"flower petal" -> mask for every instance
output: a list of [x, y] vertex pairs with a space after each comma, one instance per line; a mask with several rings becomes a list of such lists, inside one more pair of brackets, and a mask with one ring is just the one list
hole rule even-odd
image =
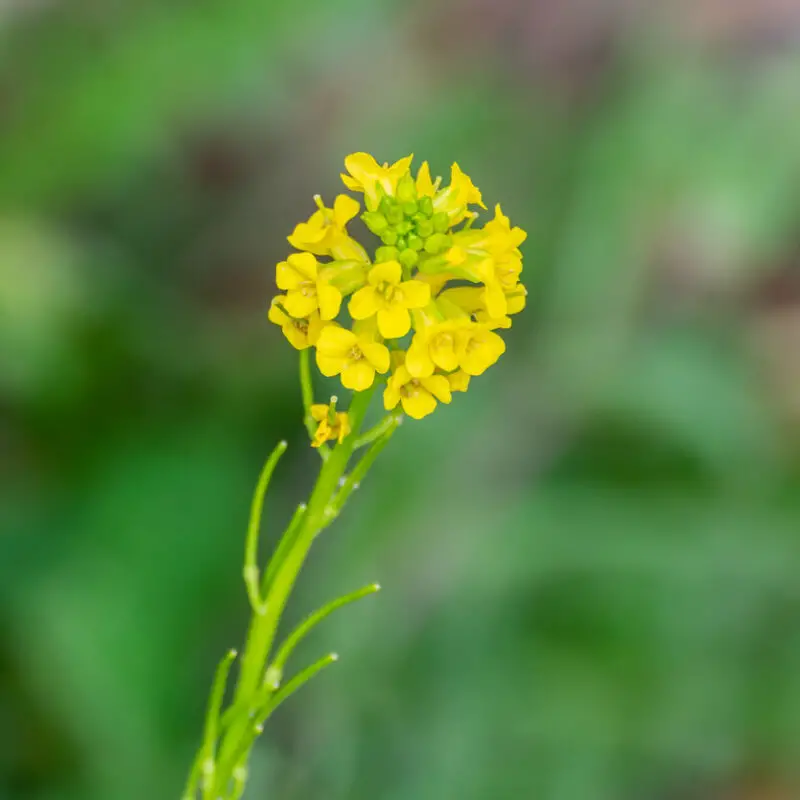
[[426, 389], [442, 403], [451, 403], [451, 392], [450, 385], [446, 377], [442, 375], [434, 375], [429, 377], [421, 379], [422, 386]]
[[341, 357], [356, 345], [358, 344], [358, 340], [353, 332], [337, 325], [328, 325], [321, 331], [316, 345], [318, 350], [328, 355]]
[[354, 391], [364, 391], [372, 385], [375, 377], [375, 370], [368, 361], [364, 359], [359, 359], [361, 360], [348, 362], [342, 371], [341, 378], [343, 386]]
[[356, 200], [345, 194], [339, 194], [334, 201], [333, 212], [334, 222], [337, 227], [341, 229], [352, 219], [357, 215], [360, 209], [360, 204]]
[[383, 396], [384, 406], [386, 410], [391, 410], [395, 408], [400, 401], [400, 395], [396, 388], [395, 388], [388, 384], [384, 390]]
[[308, 316], [317, 310], [317, 298], [315, 294], [305, 295], [297, 291], [290, 291], [283, 302], [284, 307], [287, 313], [295, 318], [303, 318]]
[[377, 312], [380, 305], [379, 301], [380, 299], [372, 286], [364, 286], [353, 294], [348, 304], [348, 310], [352, 318], [356, 320], [366, 319], [372, 316]]
[[376, 371], [383, 374], [388, 371], [390, 364], [390, 354], [388, 349], [385, 345], [375, 342], [361, 340], [359, 344], [361, 351], [366, 359]]
[[393, 286], [399, 285], [402, 278], [402, 267], [398, 261], [387, 261], [375, 265], [369, 272], [368, 281], [371, 286], [377, 286], [381, 283], [387, 283]]
[[425, 196], [433, 197], [435, 192], [434, 185], [431, 179], [430, 169], [427, 160], [419, 167], [416, 183], [417, 192], [420, 197]]
[[405, 336], [410, 329], [411, 325], [410, 315], [407, 309], [399, 304], [393, 304], [378, 310], [377, 316], [378, 328], [381, 335], [385, 338], [399, 338]]
[[290, 254], [287, 260], [290, 265], [298, 272], [306, 277], [307, 280], [312, 281], [316, 279], [318, 266], [317, 261], [314, 255], [308, 252]]
[[310, 408], [310, 413], [312, 417], [315, 421], [320, 422], [327, 417], [329, 405], [325, 404], [313, 404]]
[[335, 287], [327, 283], [319, 282], [317, 285], [317, 294], [321, 320], [330, 320], [336, 317], [340, 309], [342, 298], [341, 292]]
[[434, 370], [434, 363], [430, 356], [428, 342], [418, 333], [412, 341], [411, 345], [406, 355], [405, 366], [409, 373], [415, 377], [426, 377], [433, 374]]
[[322, 375], [326, 377], [333, 377], [339, 374], [347, 363], [347, 360], [341, 357], [327, 355], [323, 353], [318, 349], [316, 353], [316, 359], [317, 365]]
[[421, 308], [427, 305], [430, 301], [430, 285], [418, 280], [409, 280], [400, 284], [399, 288], [402, 293], [402, 301], [407, 309]]
[[276, 282], [279, 289], [286, 291], [296, 290], [306, 281], [305, 277], [292, 267], [286, 260], [278, 264], [276, 268]]
[[411, 393], [407, 396], [401, 396], [402, 407], [406, 414], [415, 419], [421, 419], [434, 411], [437, 404], [435, 398], [428, 392], [424, 390], [418, 390]]

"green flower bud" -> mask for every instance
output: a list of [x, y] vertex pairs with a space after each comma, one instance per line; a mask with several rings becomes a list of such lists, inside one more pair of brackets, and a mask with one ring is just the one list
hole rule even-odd
[[385, 214], [388, 221], [391, 225], [396, 225], [404, 221], [404, 214], [401, 208], [397, 205], [393, 205]]
[[389, 261], [398, 260], [399, 256], [399, 252], [396, 247], [384, 246], [376, 249], [375, 256], [375, 263], [381, 263]]
[[410, 173], [406, 173], [398, 182], [395, 196], [400, 203], [413, 202], [417, 200], [416, 184]]
[[413, 229], [413, 223], [409, 220], [405, 219], [399, 223], [394, 226], [394, 230], [400, 235], [406, 235], [410, 233]]
[[412, 217], [416, 214], [418, 210], [418, 204], [414, 201], [406, 201], [401, 204], [401, 207], [406, 217]]
[[388, 197], [384, 196], [381, 200], [379, 204], [378, 209], [384, 216], [387, 216], [390, 210], [394, 207], [395, 203], [393, 198]]
[[450, 246], [450, 238], [442, 233], [436, 233], [427, 239], [425, 243], [425, 251], [432, 255], [436, 255], [442, 252]]
[[414, 251], [418, 251], [422, 250], [424, 246], [424, 242], [422, 238], [412, 233], [407, 238], [407, 243], [409, 248]]
[[370, 231], [379, 236], [385, 231], [388, 226], [388, 222], [385, 216], [379, 212], [369, 211], [361, 215], [361, 218]]
[[407, 242], [406, 238], [402, 236], [398, 236], [395, 245], [398, 250], [402, 251], [407, 248]]
[[444, 212], [437, 212], [432, 219], [434, 230], [438, 233], [446, 233], [450, 227], [449, 216]]
[[383, 243], [387, 245], [392, 246], [396, 244], [398, 239], [398, 234], [392, 229], [386, 229], [381, 235], [381, 239]]
[[401, 264], [409, 270], [416, 266], [418, 259], [418, 253], [411, 249], [404, 249], [399, 255], [398, 259]]
[[426, 239], [434, 233], [434, 227], [432, 222], [428, 219], [424, 219], [417, 222], [416, 227], [417, 234], [424, 239]]
[[418, 204], [420, 212], [429, 218], [433, 215], [433, 205], [432, 198], [427, 196], [420, 198]]

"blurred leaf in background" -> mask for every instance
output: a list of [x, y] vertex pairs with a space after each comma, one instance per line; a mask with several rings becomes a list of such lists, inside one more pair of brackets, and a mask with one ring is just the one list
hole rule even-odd
[[800, 794], [800, 447], [800, 148], [800, 14], [785, 0], [658, 4], [532, 0], [269, 2], [255, 0], [15, 2], [0, 8], [0, 799], [33, 800], [176, 798], [199, 734], [206, 692], [218, 656], [242, 638], [247, 603], [239, 578], [247, 504], [262, 458], [279, 438], [291, 441], [268, 514], [268, 538], [307, 491], [315, 458], [303, 440], [295, 362], [265, 318], [273, 264], [287, 254], [286, 233], [312, 210], [315, 190], [331, 198], [345, 153], [366, 149], [389, 161], [413, 151], [443, 174], [456, 159], [530, 236], [524, 247], [530, 302], [497, 369], [435, 418], [404, 426], [336, 528], [318, 543], [289, 612], [296, 617], [338, 593], [378, 578], [386, 591], [313, 636], [298, 661], [336, 647], [342, 662], [279, 711], [258, 752], [248, 797], [295, 799], [755, 800]]

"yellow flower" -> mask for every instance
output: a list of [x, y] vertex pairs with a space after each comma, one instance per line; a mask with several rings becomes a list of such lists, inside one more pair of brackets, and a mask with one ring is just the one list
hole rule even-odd
[[432, 375], [437, 368], [449, 373], [459, 367], [459, 322], [454, 320], [446, 320], [418, 331], [413, 338], [406, 357], [405, 365], [410, 374], [414, 377], [426, 377]]
[[390, 165], [386, 162], [381, 166], [370, 154], [358, 152], [345, 157], [345, 167], [350, 174], [341, 174], [342, 180], [347, 188], [353, 191], [363, 192], [368, 208], [373, 209], [377, 206], [380, 200], [380, 187], [386, 195], [393, 196], [400, 178], [408, 171], [414, 155], [410, 155]]
[[450, 219], [451, 225], [455, 225], [471, 215], [468, 206], [473, 203], [485, 208], [480, 190], [474, 185], [469, 177], [460, 168], [456, 162], [451, 166], [451, 182], [447, 188], [438, 192], [433, 199], [434, 211], [447, 213]]
[[319, 256], [330, 256], [338, 260], [368, 261], [367, 253], [362, 246], [348, 235], [345, 228], [348, 222], [357, 215], [360, 209], [359, 203], [347, 195], [341, 194], [336, 197], [333, 208], [327, 208], [318, 194], [314, 199], [318, 206], [318, 211], [314, 212], [307, 222], [299, 223], [288, 238], [289, 243], [298, 250], [304, 250]]
[[481, 374], [496, 362], [505, 351], [505, 343], [501, 337], [486, 327], [477, 323], [472, 323], [465, 331], [459, 345], [458, 361], [461, 368], [469, 375], [476, 376]]
[[414, 419], [421, 419], [434, 411], [438, 401], [448, 404], [451, 400], [451, 389], [448, 379], [442, 375], [434, 375], [422, 378], [415, 378], [410, 374], [405, 366], [400, 365], [389, 379], [384, 392], [384, 405], [387, 410], [394, 409], [398, 403], [402, 404], [403, 411]]
[[366, 320], [377, 314], [377, 324], [380, 334], [385, 338], [398, 338], [407, 334], [411, 327], [410, 309], [423, 308], [430, 300], [430, 285], [417, 280], [402, 281], [402, 267], [398, 261], [388, 261], [373, 266], [368, 275], [368, 285], [355, 292], [349, 302], [348, 309], [354, 320]]
[[308, 318], [296, 319], [287, 314], [282, 306], [286, 298], [283, 294], [272, 299], [267, 319], [281, 327], [283, 333], [292, 346], [299, 350], [306, 349], [315, 344], [323, 325], [318, 312], [314, 311]]
[[342, 384], [347, 388], [356, 391], [362, 391], [370, 387], [374, 381], [376, 372], [384, 373], [388, 371], [390, 363], [389, 352], [386, 347], [365, 334], [360, 335], [334, 324], [326, 326], [320, 334], [317, 343], [316, 361], [321, 373], [327, 377], [341, 375]]
[[460, 369], [459, 371], [451, 373], [446, 376], [450, 386], [451, 392], [459, 391], [462, 392], [467, 392], [471, 377], [472, 376]]
[[310, 409], [311, 417], [319, 423], [311, 447], [319, 447], [328, 440], [335, 440], [340, 444], [351, 431], [351, 427], [348, 412], [335, 412], [335, 406], [324, 404], [313, 404]]
[[282, 303], [288, 315], [297, 318], [308, 317], [318, 309], [322, 320], [332, 320], [339, 312], [342, 296], [341, 292], [333, 286], [320, 274], [319, 265], [314, 255], [309, 252], [289, 255], [288, 260], [277, 264], [276, 281], [279, 288], [288, 292]]

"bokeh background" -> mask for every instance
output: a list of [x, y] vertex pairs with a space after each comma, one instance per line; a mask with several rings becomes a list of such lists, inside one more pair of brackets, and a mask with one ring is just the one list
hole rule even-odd
[[296, 3], [259, 0], [3, 0], [0, 20], [0, 797], [21, 800], [176, 799], [198, 738], [210, 676], [221, 653], [242, 639], [248, 606], [239, 577], [248, 500], [263, 458], [280, 437], [291, 441], [268, 502], [267, 538], [273, 537], [309, 488], [315, 463], [300, 423], [296, 356], [264, 314], [289, 231], [313, 210], [312, 194], [334, 195], [343, 156], [360, 149], [390, 161], [413, 151], [444, 175], [454, 159], [530, 236], [524, 247], [530, 306], [515, 322], [504, 359], [451, 406], [401, 430], [345, 513], [316, 548], [290, 607], [293, 619], [340, 592], [380, 579], [386, 591], [328, 621], [295, 664], [335, 648], [342, 660], [278, 712], [257, 748], [249, 800], [784, 800], [800, 796], [800, 31], [797, 0], [559, 0], [305, 0]]

